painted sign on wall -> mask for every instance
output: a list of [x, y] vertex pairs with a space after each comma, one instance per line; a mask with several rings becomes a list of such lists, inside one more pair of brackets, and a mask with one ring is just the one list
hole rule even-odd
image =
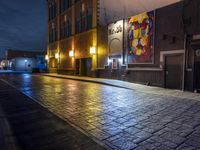
[[134, 64], [149, 63], [153, 63], [154, 45], [154, 11], [150, 11], [152, 12], [147, 12], [128, 18], [127, 29], [128, 34], [127, 41], [127, 46], [128, 50], [127, 54], [128, 60], [128, 64]]
[[108, 26], [108, 42], [109, 54], [110, 56], [121, 55], [121, 54], [123, 47], [123, 20], [119, 21], [115, 22], [117, 23], [113, 23]]

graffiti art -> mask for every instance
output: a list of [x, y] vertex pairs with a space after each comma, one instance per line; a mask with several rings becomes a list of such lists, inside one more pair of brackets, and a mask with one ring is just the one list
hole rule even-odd
[[154, 11], [150, 11], [152, 12], [147, 12], [128, 18], [128, 35], [127, 39], [128, 55], [128, 64], [132, 64], [149, 63], [153, 63], [154, 47]]

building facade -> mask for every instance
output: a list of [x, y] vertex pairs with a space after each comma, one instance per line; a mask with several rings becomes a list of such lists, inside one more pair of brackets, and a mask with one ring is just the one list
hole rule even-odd
[[45, 58], [45, 52], [37, 51], [30, 51], [14, 50], [8, 49], [10, 50], [6, 50], [5, 55], [5, 56], [7, 63], [5, 67], [6, 67], [5, 69], [16, 71], [20, 71], [35, 72], [45, 72], [47, 69], [47, 64]]
[[74, 75], [91, 76], [116, 79], [163, 87], [194, 91], [200, 90], [199, 67], [199, 51], [200, 17], [199, 9], [200, 5], [198, 0], [165, 0], [167, 1], [158, 0], [154, 2], [146, 0], [142, 1], [135, 0], [131, 1], [127, 0], [122, 1], [106, 0], [48, 0], [48, 10], [49, 14], [48, 31], [48, 66], [50, 72], [55, 72]]
[[49, 34], [48, 54], [49, 62], [48, 64], [50, 72], [55, 72], [75, 75], [92, 76], [96, 70], [97, 63], [96, 59], [97, 35], [97, 18], [96, 20], [97, 12], [97, 0], [74, 0], [76, 1], [68, 0], [52, 0], [54, 1], [48, 0], [49, 14], [49, 23], [48, 28]]
[[[136, 14], [145, 10], [146, 10], [147, 2], [142, 2], [144, 3], [144, 7], [137, 8], [137, 11], [131, 10], [136, 7], [135, 4], [139, 0], [134, 0], [135, 2], [131, 3], [128, 0], [126, 3], [125, 9], [122, 9], [122, 5], [114, 0], [109, 0], [109, 2], [105, 0], [47, 0], [48, 10], [48, 62], [48, 67], [50, 72], [54, 72], [70, 74], [76, 75], [91, 76], [96, 76], [99, 69], [104, 69], [107, 62], [108, 51], [107, 46], [107, 25], [110, 23], [133, 13]], [[178, 0], [166, 0], [163, 4], [159, 2], [153, 2], [152, 6], [156, 7], [160, 7], [164, 5], [167, 5], [173, 2], [180, 1]], [[125, 11], [126, 10], [126, 13], [122, 13]]]
[[104, 77], [114, 79], [126, 80], [131, 82], [135, 82], [144, 84], [176, 89], [194, 91], [200, 92], [200, 67], [199, 63], [200, 57], [200, 27], [200, 10], [199, 12], [200, 2], [197, 0], [192, 0], [190, 1], [183, 1], [148, 12], [132, 16], [116, 22], [108, 26], [108, 45], [109, 55], [108, 64], [104, 70], [99, 70], [99, 77]]

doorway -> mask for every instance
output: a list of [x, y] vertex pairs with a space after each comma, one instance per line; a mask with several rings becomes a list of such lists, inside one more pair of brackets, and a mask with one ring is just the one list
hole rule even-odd
[[180, 89], [180, 90], [182, 89], [183, 75], [183, 54], [178, 54], [174, 55], [166, 55], [165, 58], [165, 88], [176, 89]]
[[75, 71], [75, 75], [80, 75], [80, 59], [76, 59], [75, 64], [76, 70]]
[[84, 58], [82, 59], [81, 60], [81, 64], [80, 75], [83, 76], [91, 76], [92, 74], [91, 70], [92, 66], [92, 59], [90, 58]]
[[196, 50], [195, 53], [194, 69], [194, 88], [199, 94], [200, 92], [200, 50]]

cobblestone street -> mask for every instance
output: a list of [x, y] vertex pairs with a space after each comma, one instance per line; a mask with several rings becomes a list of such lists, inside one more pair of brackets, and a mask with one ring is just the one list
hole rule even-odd
[[146, 93], [142, 91], [138, 91], [105, 85], [93, 83], [63, 79], [34, 75], [27, 75], [11, 75], [1, 76], [1, 78], [15, 87], [47, 108], [56, 115], [80, 128], [92, 138], [102, 143], [106, 148], [127, 150], [131, 149], [138, 150], [152, 149], [161, 150], [175, 149], [180, 150], [196, 150], [200, 149], [200, 101], [188, 99], [179, 98], [171, 96], [165, 96]]

